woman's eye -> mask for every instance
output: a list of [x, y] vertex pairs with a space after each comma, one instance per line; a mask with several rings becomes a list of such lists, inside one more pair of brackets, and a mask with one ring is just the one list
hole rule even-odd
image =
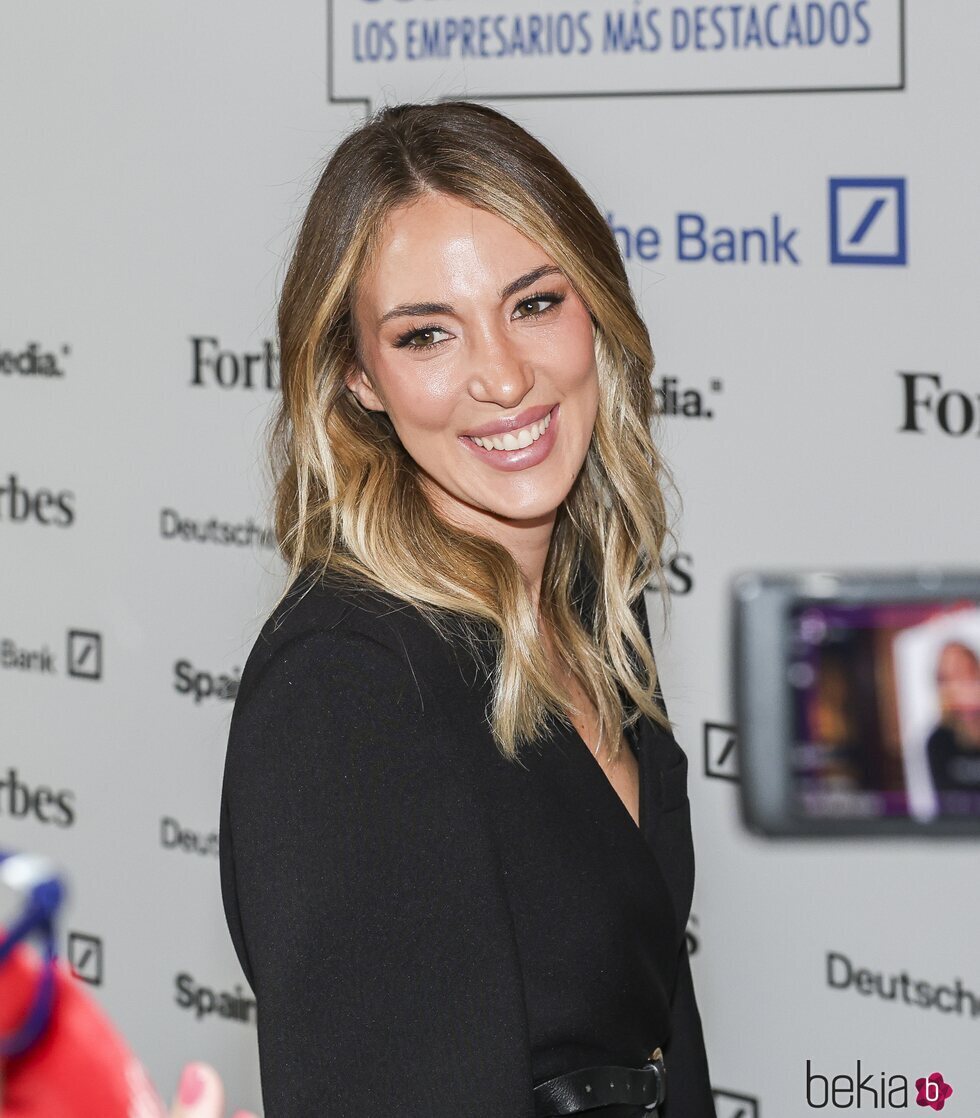
[[530, 297], [521, 301], [514, 310], [517, 317], [535, 317], [546, 313], [561, 302], [561, 297], [554, 295], [547, 295], [542, 294]]
[[436, 327], [427, 327], [406, 334], [399, 338], [397, 343], [398, 347], [416, 348], [421, 349], [430, 348], [449, 337], [447, 332]]

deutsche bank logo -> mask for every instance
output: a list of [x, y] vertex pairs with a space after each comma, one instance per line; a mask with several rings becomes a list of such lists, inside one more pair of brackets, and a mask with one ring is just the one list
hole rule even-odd
[[713, 1087], [713, 1094], [718, 1118], [758, 1118], [759, 1110], [759, 1100], [755, 1097]]
[[703, 729], [703, 741], [704, 771], [706, 776], [729, 780], [735, 782], [739, 782], [736, 727], [732, 725], [705, 722]]
[[830, 264], [854, 264], [903, 266], [907, 264], [907, 223], [906, 180], [902, 178], [830, 178], [829, 183], [830, 236]]
[[99, 937], [85, 933], [70, 931], [68, 937], [68, 959], [70, 967], [75, 976], [91, 985], [103, 985], [103, 940]]
[[68, 674], [74, 677], [98, 680], [102, 678], [102, 635], [97, 632], [78, 630], [69, 630], [67, 660]]

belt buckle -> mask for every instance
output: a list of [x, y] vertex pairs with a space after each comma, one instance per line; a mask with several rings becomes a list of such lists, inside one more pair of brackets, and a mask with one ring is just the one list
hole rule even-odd
[[657, 1097], [651, 1104], [644, 1104], [644, 1111], [654, 1111], [664, 1102], [666, 1094], [666, 1071], [661, 1048], [657, 1046], [650, 1055], [643, 1069], [654, 1068], [657, 1073]]

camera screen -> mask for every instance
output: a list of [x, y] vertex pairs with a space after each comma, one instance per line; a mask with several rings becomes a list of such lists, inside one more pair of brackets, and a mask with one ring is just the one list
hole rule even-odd
[[948, 600], [862, 603], [798, 601], [790, 608], [789, 681], [793, 722], [791, 780], [797, 815], [812, 819], [862, 819], [903, 816], [918, 821], [980, 815], [980, 602]]

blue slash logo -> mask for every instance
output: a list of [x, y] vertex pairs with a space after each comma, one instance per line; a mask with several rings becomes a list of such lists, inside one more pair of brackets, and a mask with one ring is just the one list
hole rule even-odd
[[905, 266], [908, 262], [907, 211], [907, 188], [905, 178], [839, 178], [829, 179], [830, 264], [855, 264]]

